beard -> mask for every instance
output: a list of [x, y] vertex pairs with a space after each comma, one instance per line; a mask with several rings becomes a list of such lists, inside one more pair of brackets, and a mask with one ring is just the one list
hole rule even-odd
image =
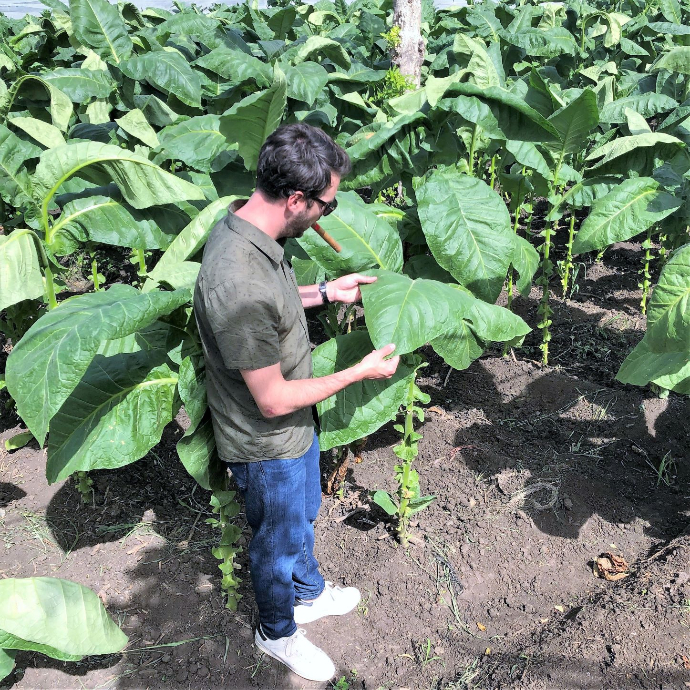
[[299, 238], [311, 227], [312, 223], [307, 213], [301, 213], [301, 214], [292, 219], [286, 226], [281, 235], [281, 237], [286, 239], [293, 238]]

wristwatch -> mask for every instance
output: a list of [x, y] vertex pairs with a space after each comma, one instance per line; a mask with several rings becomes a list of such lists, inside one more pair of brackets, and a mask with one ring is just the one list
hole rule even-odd
[[330, 304], [331, 302], [328, 297], [327, 292], [327, 281], [323, 280], [318, 285], [319, 294], [320, 293], [322, 298], [323, 304]]

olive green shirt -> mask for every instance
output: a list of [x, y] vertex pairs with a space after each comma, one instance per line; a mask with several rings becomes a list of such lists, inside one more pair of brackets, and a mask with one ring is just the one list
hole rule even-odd
[[285, 380], [309, 379], [312, 375], [312, 361], [306, 319], [293, 270], [285, 258], [281, 245], [255, 226], [231, 213], [238, 207], [233, 205], [227, 215], [215, 225], [206, 244], [194, 296], [194, 307], [205, 359], [207, 394], [219, 456], [226, 462], [247, 462], [271, 459], [297, 458], [306, 453], [313, 441], [313, 419], [310, 407], [276, 418], [264, 418], [241, 375], [239, 370], [256, 370], [279, 363]]

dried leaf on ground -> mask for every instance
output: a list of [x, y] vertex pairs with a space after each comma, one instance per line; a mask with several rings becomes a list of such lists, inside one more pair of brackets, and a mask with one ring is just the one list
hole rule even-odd
[[618, 556], [610, 552], [605, 552], [595, 559], [593, 571], [595, 576], [610, 581], [617, 581], [629, 576], [629, 567], [623, 556]]

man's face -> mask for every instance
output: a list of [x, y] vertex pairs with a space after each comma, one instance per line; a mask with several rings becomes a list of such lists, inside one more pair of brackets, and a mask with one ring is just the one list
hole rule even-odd
[[[293, 214], [286, 224], [282, 237], [289, 238], [299, 238], [315, 223], [323, 216], [324, 206], [318, 201], [312, 200], [311, 208], [309, 208], [306, 198], [302, 197], [299, 207]], [[325, 202], [330, 202], [334, 200], [339, 186], [340, 178], [336, 173], [332, 173], [330, 186], [319, 195], [319, 199]]]

